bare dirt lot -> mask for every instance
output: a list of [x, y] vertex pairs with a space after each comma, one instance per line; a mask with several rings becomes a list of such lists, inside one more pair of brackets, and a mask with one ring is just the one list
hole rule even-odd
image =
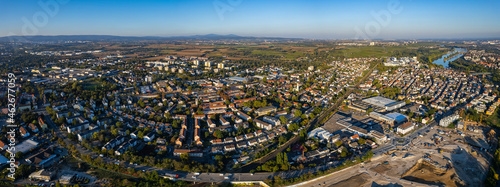
[[421, 163], [423, 164], [418, 164], [414, 166], [413, 171], [409, 173], [402, 176], [402, 178], [408, 180], [426, 184], [442, 186], [462, 186], [460, 181], [457, 175], [453, 169], [444, 170], [435, 168], [435, 167], [425, 162]]
[[[374, 158], [369, 162], [355, 166], [327, 177], [302, 185], [306, 187], [311, 186], [363, 186], [367, 187], [380, 186], [482, 186], [489, 166], [489, 161], [492, 157], [491, 153], [477, 148], [466, 143], [465, 138], [452, 129], [439, 127], [435, 127], [427, 130], [404, 147], [396, 147], [395, 152], [389, 152]], [[465, 136], [470, 136], [481, 140], [485, 139], [481, 132], [474, 132], [468, 131], [464, 132]], [[437, 145], [434, 139], [437, 136], [441, 136], [442, 139]]]
[[368, 180], [370, 177], [369, 175], [365, 173], [361, 173], [361, 174], [356, 175], [345, 180], [332, 185], [332, 186], [339, 187], [344, 187], [361, 186], [370, 181]]
[[380, 174], [387, 174], [385, 173], [391, 169], [391, 166], [384, 164], [380, 164], [372, 168], [371, 169], [371, 170], [376, 172]]

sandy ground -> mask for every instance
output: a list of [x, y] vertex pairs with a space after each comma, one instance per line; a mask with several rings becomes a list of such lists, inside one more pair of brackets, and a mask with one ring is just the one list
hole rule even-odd
[[412, 172], [402, 176], [405, 179], [425, 184], [435, 185], [442, 186], [459, 186], [457, 185], [461, 181], [457, 181], [458, 177], [453, 169], [447, 170], [443, 170], [437, 169], [431, 165], [427, 164], [428, 163], [423, 163], [423, 164], [416, 166], [415, 165], [415, 170]]
[[341, 181], [335, 184], [334, 184], [330, 186], [341, 187], [348, 187], [357, 186], [361, 186], [368, 182], [370, 177], [369, 175], [365, 173], [361, 173], [343, 181]]

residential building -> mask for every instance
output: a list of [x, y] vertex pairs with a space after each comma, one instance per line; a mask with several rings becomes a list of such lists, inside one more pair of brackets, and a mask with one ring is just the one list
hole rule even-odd
[[255, 122], [257, 127], [267, 130], [271, 130], [273, 127], [272, 125], [263, 121], [256, 119], [253, 121]]
[[408, 133], [411, 132], [414, 128], [415, 127], [413, 123], [409, 122], [407, 122], [403, 124], [398, 126], [397, 128], [397, 132], [400, 134], [404, 134], [403, 135]]
[[260, 115], [265, 115], [269, 113], [276, 112], [277, 110], [277, 108], [273, 106], [268, 106], [260, 108], [255, 111], [257, 115], [262, 116]]

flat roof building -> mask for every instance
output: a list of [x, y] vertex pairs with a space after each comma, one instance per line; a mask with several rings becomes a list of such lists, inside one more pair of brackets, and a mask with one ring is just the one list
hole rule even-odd
[[0, 165], [5, 164], [7, 164], [9, 160], [10, 159], [8, 159], [2, 155], [0, 155]]
[[260, 108], [255, 111], [257, 114], [257, 115], [261, 116], [262, 115], [266, 115], [267, 113], [276, 112], [277, 110], [277, 108], [273, 106], [268, 106]]
[[6, 151], [13, 154], [16, 154], [18, 152], [26, 153], [30, 150], [37, 147], [39, 143], [29, 139], [19, 144], [14, 147], [15, 149], [11, 151], [9, 150]]
[[377, 120], [379, 120], [389, 124], [393, 124], [394, 123], [394, 119], [382, 114], [376, 112], [372, 112], [368, 115], [371, 117]]
[[387, 111], [391, 111], [398, 108], [402, 107], [406, 105], [406, 102], [402, 101], [397, 101], [383, 97], [379, 96], [374, 96], [376, 97], [373, 97], [361, 100], [364, 102], [378, 107], [383, 108]]
[[308, 133], [308, 138], [316, 137], [317, 138], [322, 141], [330, 141], [330, 137], [334, 136], [331, 133], [320, 127], [313, 129], [312, 131]]
[[76, 175], [74, 174], [64, 174], [60, 177], [59, 182], [62, 184], [68, 184], [72, 181], [70, 180]]
[[408, 116], [398, 113], [392, 113], [385, 115], [385, 116], [393, 120], [395, 124], [399, 124], [404, 122], [407, 121], [408, 117]]
[[247, 78], [239, 77], [230, 77], [229, 80], [230, 80], [238, 82], [245, 82], [243, 83], [248, 82], [248, 79]]
[[42, 180], [46, 182], [49, 182], [52, 178], [54, 176], [55, 172], [45, 171], [47, 170], [42, 169], [40, 170], [35, 172], [29, 175], [30, 180], [31, 179]]
[[397, 127], [397, 132], [400, 134], [406, 134], [410, 132], [414, 129], [415, 125], [414, 127], [413, 123], [409, 122], [407, 122]]

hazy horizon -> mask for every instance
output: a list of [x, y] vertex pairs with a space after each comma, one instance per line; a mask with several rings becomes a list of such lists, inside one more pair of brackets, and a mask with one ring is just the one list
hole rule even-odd
[[340, 41], [344, 40], [348, 41], [352, 40], [353, 41], [388, 41], [411, 40], [451, 40], [449, 41], [458, 40], [500, 40], [500, 36], [496, 37], [479, 37], [457, 38], [376, 38], [370, 39], [364, 40], [366, 39], [346, 38], [318, 38], [296, 37], [274, 36], [262, 36], [246, 35], [230, 34], [226, 34], [209, 33], [205, 34], [185, 35], [160, 36], [140, 36], [120, 35], [116, 35], [104, 34], [100, 35], [86, 34], [82, 34], [54, 35], [25, 35], [27, 36], [20, 35], [4, 36], [0, 36], [1, 37], [40, 37], [38, 36], [45, 37], [53, 37], [76, 36], [100, 36], [123, 37], [135, 37], [139, 38], [144, 37], [144, 38], [151, 37], [165, 38], [188, 37], [186, 38], [197, 36], [201, 36], [214, 35], [223, 36], [234, 35], [240, 37], [254, 37], [258, 39], [261, 38], [274, 38], [293, 39], [316, 40], [331, 40], [336, 41], [336, 40]]
[[111, 1], [45, 0], [30, 0], [26, 1], [3, 2], [4, 6], [0, 7], [0, 19], [4, 20], [0, 25], [0, 36], [39, 35], [51, 36], [60, 35], [101, 35], [124, 36], [149, 36], [166, 37], [214, 34], [223, 35], [234, 34], [240, 36], [321, 39], [483, 39], [500, 38], [500, 12], [496, 11], [500, 4], [498, 1], [443, 1], [439, 2], [403, 0], [341, 2], [333, 1], [320, 1], [310, 2], [298, 0], [288, 1], [251, 1], [245, 0], [185, 1], [181, 2], [148, 0], [139, 2], [131, 1]]

